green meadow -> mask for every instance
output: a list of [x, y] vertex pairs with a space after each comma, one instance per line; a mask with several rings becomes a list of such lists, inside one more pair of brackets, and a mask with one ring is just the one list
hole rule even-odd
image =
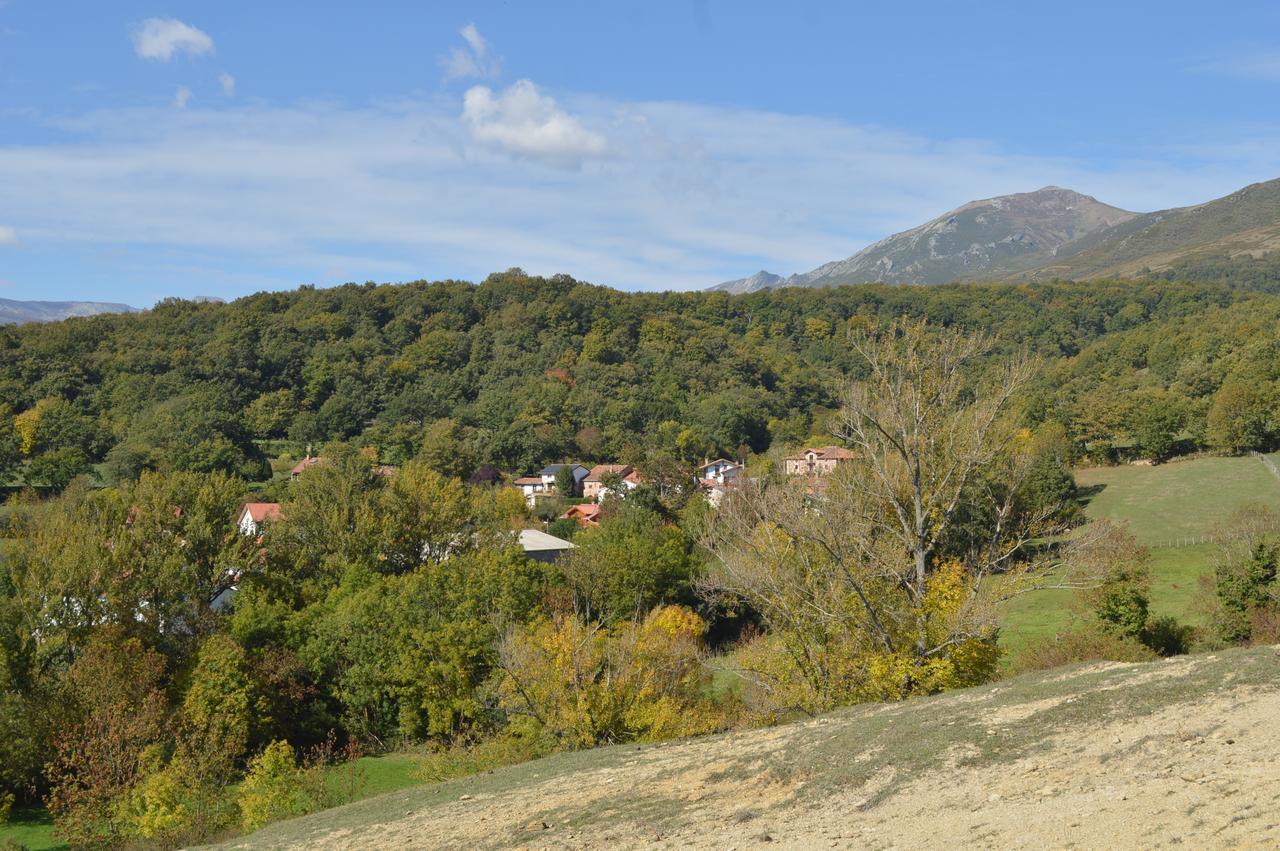
[[[1195, 625], [1200, 620], [1194, 604], [1201, 577], [1210, 571], [1215, 548], [1211, 541], [1216, 530], [1240, 508], [1262, 504], [1280, 511], [1280, 481], [1257, 456], [1201, 457], [1154, 466], [1128, 465], [1077, 470], [1076, 479], [1086, 498], [1086, 515], [1126, 524], [1138, 540], [1150, 548], [1152, 573], [1151, 606], [1155, 615], [1170, 615]], [[1054, 635], [1070, 626], [1074, 616], [1072, 591], [1046, 590], [1026, 594], [1008, 603], [1003, 616], [1002, 643], [1011, 651], [1032, 640]]]

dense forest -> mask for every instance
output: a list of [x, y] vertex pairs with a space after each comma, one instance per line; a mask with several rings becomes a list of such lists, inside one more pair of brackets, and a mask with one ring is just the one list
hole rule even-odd
[[264, 440], [285, 441], [294, 454], [335, 439], [375, 448], [383, 463], [402, 463], [428, 445], [447, 443], [461, 473], [484, 463], [517, 473], [560, 460], [627, 462], [757, 453], [826, 432], [823, 416], [835, 407], [841, 383], [858, 368], [844, 340], [849, 330], [907, 315], [996, 334], [1003, 351], [1026, 347], [1043, 362], [1037, 418], [1061, 423], [1080, 451], [1104, 457], [1118, 449], [1161, 458], [1177, 445], [1251, 449], [1274, 439], [1268, 408], [1274, 387], [1274, 323], [1280, 300], [1242, 288], [1170, 282], [1049, 283], [1040, 285], [862, 286], [828, 290], [786, 289], [733, 298], [720, 293], [623, 293], [566, 278], [536, 279], [513, 269], [476, 285], [454, 282], [350, 286], [261, 294], [224, 305], [169, 301], [142, 315], [116, 315], [0, 329], [0, 431], [5, 437], [0, 467], [10, 474], [21, 460], [26, 483], [56, 489], [90, 470], [105, 482], [128, 481], [144, 470], [228, 470], [252, 481], [266, 478]]
[[[440, 779], [566, 749], [668, 738], [792, 718], [859, 701], [900, 699], [985, 682], [1001, 674], [999, 603], [1046, 580], [1081, 591], [1087, 625], [1032, 652], [1022, 664], [1039, 667], [1085, 658], [1139, 659], [1276, 636], [1280, 518], [1243, 518], [1215, 571], [1202, 634], [1148, 612], [1148, 554], [1120, 527], [1082, 523], [1071, 467], [1081, 459], [1166, 458], [1181, 451], [1268, 448], [1280, 437], [1280, 298], [1246, 288], [1172, 281], [788, 289], [732, 297], [721, 293], [622, 293], [560, 277], [543, 280], [512, 270], [475, 285], [455, 281], [264, 293], [224, 305], [169, 301], [148, 312], [0, 329], [0, 472], [9, 484], [0, 540], [0, 808], [48, 806], [59, 835], [76, 845], [179, 845], [343, 801], [324, 772], [362, 752], [415, 749], [424, 779]], [[647, 483], [603, 503], [598, 527], [557, 526], [576, 546], [553, 565], [527, 559], [515, 534], [541, 522], [501, 476], [564, 460], [637, 464]], [[819, 483], [780, 475], [776, 456], [812, 439], [853, 448], [857, 458]], [[745, 458], [753, 476], [715, 509], [690, 488], [692, 465], [710, 454]], [[254, 493], [281, 501], [282, 514], [251, 535], [236, 526], [237, 509]], [[282, 471], [310, 447], [326, 458], [292, 481]]]

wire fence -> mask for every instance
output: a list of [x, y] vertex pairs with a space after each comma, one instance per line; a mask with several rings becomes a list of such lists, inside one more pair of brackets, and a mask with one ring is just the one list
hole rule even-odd
[[1150, 546], [1153, 548], [1173, 548], [1211, 544], [1215, 543], [1217, 539], [1211, 535], [1198, 535], [1196, 536], [1186, 536], [1173, 538], [1152, 542]]

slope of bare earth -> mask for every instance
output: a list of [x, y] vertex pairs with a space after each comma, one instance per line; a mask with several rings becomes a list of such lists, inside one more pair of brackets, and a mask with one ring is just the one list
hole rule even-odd
[[656, 746], [619, 746], [559, 756], [458, 781], [406, 790], [274, 825], [224, 846], [230, 848], [823, 848], [912, 848], [967, 847], [1031, 848], [1276, 847], [1280, 837], [1280, 649], [1254, 648], [1139, 665], [1093, 664], [1028, 675], [986, 687], [898, 704], [856, 707], [809, 721]]

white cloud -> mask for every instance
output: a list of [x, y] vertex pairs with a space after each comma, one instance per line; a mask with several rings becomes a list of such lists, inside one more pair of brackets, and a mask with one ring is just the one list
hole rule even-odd
[[463, 117], [475, 141], [497, 148], [509, 153], [564, 167], [578, 168], [584, 159], [604, 155], [608, 147], [605, 137], [584, 127], [581, 122], [561, 109], [552, 97], [540, 93], [533, 82], [521, 79], [497, 95], [488, 87], [476, 86], [467, 91], [464, 97]]
[[196, 56], [214, 53], [214, 43], [210, 36], [197, 28], [176, 19], [152, 17], [147, 19], [133, 29], [133, 39], [136, 55], [144, 59], [166, 61], [181, 53]]
[[192, 92], [187, 86], [179, 86], [175, 94], [173, 101], [173, 105], [179, 109], [185, 109], [192, 98]]
[[466, 47], [454, 47], [440, 61], [445, 73], [445, 79], [482, 78], [496, 78], [501, 73], [501, 58], [492, 55], [488, 44], [473, 23], [469, 23], [459, 31], [466, 43]]
[[15, 247], [21, 245], [17, 232], [12, 226], [0, 225], [0, 247]]
[[236, 92], [236, 80], [229, 72], [222, 72], [218, 78], [223, 94], [228, 97], [234, 96]]
[[[1280, 127], [1216, 128], [1221, 135], [1143, 151], [1143, 160], [1096, 162], [1021, 152], [986, 141], [936, 139], [827, 118], [679, 103], [636, 103], [561, 94], [557, 108], [608, 134], [607, 154], [581, 170], [533, 168], [497, 137], [477, 142], [453, 99], [405, 100], [361, 106], [311, 102], [290, 107], [258, 104], [212, 109], [195, 99], [187, 109], [102, 110], [50, 122], [76, 142], [0, 143], [0, 207], [31, 249], [69, 257], [120, 248], [123, 257], [93, 263], [92, 273], [170, 288], [179, 279], [221, 296], [312, 281], [462, 277], [473, 279], [515, 265], [540, 275], [564, 272], [598, 283], [634, 289], [684, 289], [704, 286], [766, 268], [783, 274], [811, 269], [970, 200], [1052, 184], [1067, 186], [1129, 209], [1148, 210], [1208, 200], [1280, 170]], [[489, 94], [479, 127], [511, 129], [511, 111], [496, 106], [507, 94]], [[564, 151], [564, 146], [542, 144], [536, 151]]]

